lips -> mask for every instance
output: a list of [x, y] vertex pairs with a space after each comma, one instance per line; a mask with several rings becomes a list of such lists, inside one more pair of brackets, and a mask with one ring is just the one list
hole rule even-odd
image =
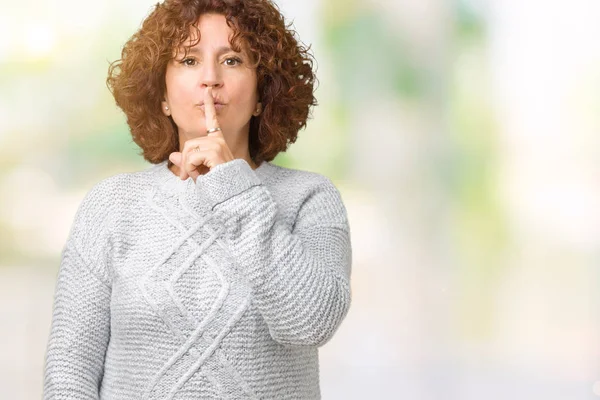
[[[218, 103], [214, 103], [215, 110], [218, 112], [219, 111], [223, 109], [226, 105], [227, 104]], [[204, 103], [200, 103], [202, 104], [197, 104], [197, 107], [201, 109], [204, 113], [205, 109], [205, 107]]]
[[[220, 105], [222, 106], [227, 104], [225, 103], [219, 99], [214, 97], [213, 102], [215, 105]], [[204, 101], [202, 100], [196, 105], [201, 106], [205, 105], [204, 104]]]

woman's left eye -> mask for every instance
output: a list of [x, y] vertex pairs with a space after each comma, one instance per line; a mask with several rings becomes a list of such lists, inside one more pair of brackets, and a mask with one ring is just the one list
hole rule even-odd
[[229, 66], [234, 66], [242, 63], [241, 59], [240, 59], [236, 57], [230, 57], [225, 60], [225, 64]]

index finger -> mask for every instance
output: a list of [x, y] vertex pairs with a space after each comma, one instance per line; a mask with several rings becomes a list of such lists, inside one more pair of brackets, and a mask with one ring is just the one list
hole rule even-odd
[[219, 128], [218, 120], [217, 120], [213, 97], [212, 92], [212, 87], [208, 87], [205, 92], [204, 96], [205, 112], [205, 124], [207, 131], [214, 128]]

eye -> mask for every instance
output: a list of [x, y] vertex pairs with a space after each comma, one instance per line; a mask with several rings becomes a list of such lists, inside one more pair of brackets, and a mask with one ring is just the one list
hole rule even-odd
[[225, 60], [225, 64], [228, 66], [233, 66], [238, 65], [242, 63], [242, 61], [240, 58], [236, 57], [230, 57], [226, 59]]
[[183, 59], [180, 63], [188, 66], [192, 66], [196, 65], [196, 60], [194, 58], [190, 57]]

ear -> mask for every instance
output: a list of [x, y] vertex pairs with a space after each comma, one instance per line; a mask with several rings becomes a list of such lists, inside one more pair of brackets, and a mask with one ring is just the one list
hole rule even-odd
[[167, 101], [165, 100], [161, 102], [161, 109], [164, 115], [169, 116], [171, 115], [171, 111], [170, 106], [169, 106]]
[[262, 111], [262, 103], [260, 102], [258, 102], [254, 112], [253, 113], [254, 116], [259, 116]]

